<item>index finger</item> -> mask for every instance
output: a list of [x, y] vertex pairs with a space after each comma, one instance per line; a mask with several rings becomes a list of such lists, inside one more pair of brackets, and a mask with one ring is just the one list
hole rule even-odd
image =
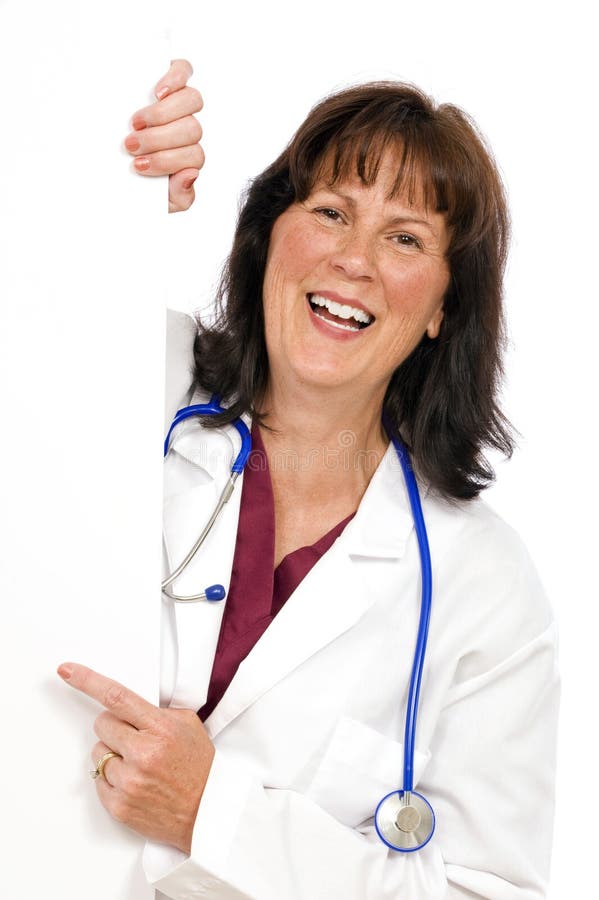
[[58, 668], [57, 672], [68, 684], [95, 700], [116, 716], [139, 730], [149, 730], [157, 719], [158, 708], [121, 684], [83, 665], [72, 663], [63, 663]]
[[154, 94], [159, 101], [169, 94], [185, 86], [193, 73], [193, 68], [189, 62], [184, 59], [172, 60], [168, 71], [157, 83], [154, 90]]

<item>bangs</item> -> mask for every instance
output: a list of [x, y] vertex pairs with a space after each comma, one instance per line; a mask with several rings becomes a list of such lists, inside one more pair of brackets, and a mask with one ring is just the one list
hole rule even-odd
[[372, 186], [377, 180], [383, 159], [392, 156], [397, 168], [388, 199], [404, 196], [410, 205], [420, 204], [427, 210], [443, 214], [452, 234], [449, 252], [475, 245], [489, 228], [496, 226], [496, 206], [489, 202], [492, 192], [480, 190], [490, 173], [484, 170], [491, 153], [473, 159], [471, 138], [475, 136], [479, 147], [483, 141], [464, 113], [451, 105], [435, 107], [425, 95], [408, 88], [399, 96], [395, 86], [393, 98], [385, 83], [373, 85], [373, 94], [366, 103], [363, 93], [355, 107], [350, 102], [337, 109], [333, 106], [325, 120], [318, 121], [317, 127], [300, 129], [288, 149], [290, 187], [297, 201], [305, 200], [319, 180], [331, 186], [357, 178], [366, 186]]
[[370, 187], [377, 181], [383, 160], [390, 157], [394, 163], [396, 171], [387, 199], [392, 200], [401, 196], [406, 198], [409, 205], [419, 204], [430, 210], [442, 213], [447, 213], [446, 201], [432, 177], [432, 167], [426, 145], [414, 139], [414, 135], [398, 136], [389, 132], [365, 132], [358, 136], [341, 134], [312, 172], [310, 189], [321, 180], [332, 186], [357, 177], [365, 186]]

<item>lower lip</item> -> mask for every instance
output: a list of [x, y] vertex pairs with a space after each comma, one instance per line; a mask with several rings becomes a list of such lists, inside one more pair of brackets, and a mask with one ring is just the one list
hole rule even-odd
[[354, 340], [362, 335], [368, 329], [348, 330], [342, 329], [331, 324], [326, 320], [314, 313], [308, 300], [306, 299], [308, 309], [312, 323], [320, 332], [333, 339], [340, 341]]

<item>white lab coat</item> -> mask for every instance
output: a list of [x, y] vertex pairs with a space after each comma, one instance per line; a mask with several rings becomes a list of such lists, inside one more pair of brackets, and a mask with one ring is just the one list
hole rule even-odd
[[[419, 612], [420, 576], [418, 548], [401, 470], [391, 447], [372, 479], [354, 519], [298, 587], [241, 666], [220, 703], [205, 723], [217, 751], [197, 817], [190, 857], [158, 844], [147, 844], [144, 860], [146, 875], [164, 896], [181, 900], [209, 897], [219, 900], [429, 900], [478, 897], [496, 900], [530, 900], [545, 896], [552, 833], [555, 735], [558, 698], [555, 625], [536, 573], [518, 536], [480, 500], [450, 506], [421, 487], [433, 562], [434, 596], [416, 739], [415, 789], [424, 794], [435, 809], [437, 825], [432, 841], [419, 852], [404, 854], [387, 850], [374, 831], [372, 814], [382, 796], [401, 786], [405, 708]], [[192, 424], [182, 427], [168, 460], [165, 494], [165, 542], [171, 568], [188, 550], [213, 506], [230, 463], [234, 429], [217, 432]], [[224, 604], [165, 605], [162, 701], [198, 709], [205, 701]], [[176, 586], [183, 594], [217, 581], [229, 586], [241, 492], [240, 483], [203, 550]], [[190, 328], [180, 316], [171, 330], [175, 345], [190, 348]]]

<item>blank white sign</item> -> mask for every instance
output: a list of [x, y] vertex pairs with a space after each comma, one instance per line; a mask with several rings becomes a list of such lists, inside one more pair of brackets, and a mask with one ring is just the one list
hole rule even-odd
[[8, 2], [0, 7], [0, 53], [4, 91], [0, 177], [2, 228], [1, 370], [3, 434], [2, 459], [2, 601], [9, 621], [2, 626], [1, 678], [3, 731], [1, 765], [3, 893], [15, 900], [44, 896], [56, 900], [145, 900], [153, 896], [138, 865], [143, 840], [112, 821], [99, 803], [91, 777], [92, 723], [100, 708], [65, 685], [54, 672], [61, 660], [77, 660], [118, 679], [155, 701], [158, 683], [162, 406], [164, 368], [166, 179], [148, 180], [134, 174], [122, 146], [132, 112], [151, 101], [152, 86], [168, 67], [171, 50], [152, 3], [86, 4], [63, 0], [51, 3]]

